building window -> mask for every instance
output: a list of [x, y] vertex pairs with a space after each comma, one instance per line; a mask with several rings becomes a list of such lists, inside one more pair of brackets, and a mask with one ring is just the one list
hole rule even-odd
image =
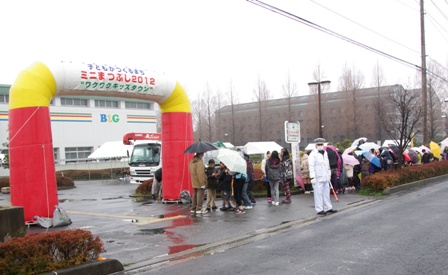
[[65, 148], [65, 156], [66, 162], [71, 160], [86, 159], [92, 152], [93, 147], [69, 147]]
[[106, 100], [95, 100], [95, 107], [113, 108], [118, 108], [119, 104], [119, 102], [118, 101]]
[[144, 109], [146, 110], [151, 109], [151, 103], [141, 102], [125, 102], [125, 108], [128, 109]]
[[54, 160], [55, 164], [58, 164], [59, 158], [59, 148], [53, 148], [54, 154]]
[[9, 103], [9, 95], [0, 95], [0, 103]]
[[61, 98], [61, 105], [64, 106], [83, 106], [87, 107], [88, 106], [88, 102], [87, 99], [69, 98]]

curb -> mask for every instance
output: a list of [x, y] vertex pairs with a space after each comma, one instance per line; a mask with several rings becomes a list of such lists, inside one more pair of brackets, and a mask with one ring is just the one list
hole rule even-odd
[[106, 260], [101, 260], [88, 262], [80, 264], [75, 266], [69, 267], [55, 271], [51, 272], [43, 273], [40, 275], [52, 275], [56, 274], [61, 275], [77, 275], [81, 274], [98, 275], [112, 274], [117, 272], [124, 271], [123, 265], [117, 260], [113, 259], [104, 259]]
[[442, 175], [440, 176], [434, 177], [405, 184], [392, 187], [389, 187], [383, 190], [383, 195], [389, 195], [394, 194], [400, 192], [409, 190], [413, 188], [425, 186], [443, 180], [448, 180], [448, 175]]

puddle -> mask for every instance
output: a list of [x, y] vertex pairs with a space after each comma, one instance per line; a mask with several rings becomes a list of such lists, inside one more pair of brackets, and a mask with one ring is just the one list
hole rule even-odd
[[197, 247], [202, 245], [203, 244], [198, 245], [184, 244], [185, 245], [169, 246], [169, 250], [168, 254], [173, 254], [188, 250], [189, 249]]
[[163, 228], [156, 228], [152, 229], [141, 229], [134, 235], [141, 235], [150, 236], [154, 235], [163, 234], [165, 233], [165, 229]]
[[106, 198], [102, 198], [102, 200], [110, 200], [121, 199], [125, 198], [122, 196], [118, 196], [120, 197]]
[[59, 199], [58, 202], [61, 203], [67, 202], [71, 202], [73, 200], [65, 199]]

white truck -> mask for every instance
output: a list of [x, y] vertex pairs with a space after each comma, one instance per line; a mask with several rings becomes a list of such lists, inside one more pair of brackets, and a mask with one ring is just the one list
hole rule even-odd
[[133, 145], [132, 152], [128, 152], [130, 171], [130, 184], [141, 184], [142, 182], [154, 177], [155, 171], [162, 167], [162, 150], [161, 141], [162, 137], [161, 133], [128, 133], [123, 136], [123, 144], [129, 145]]

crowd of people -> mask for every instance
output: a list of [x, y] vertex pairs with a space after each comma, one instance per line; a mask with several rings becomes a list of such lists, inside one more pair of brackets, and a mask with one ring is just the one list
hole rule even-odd
[[[304, 194], [313, 193], [315, 208], [318, 215], [325, 215], [337, 212], [332, 207], [330, 196], [331, 192], [343, 193], [361, 188], [362, 179], [377, 172], [393, 169], [398, 159], [396, 152], [390, 148], [371, 148], [368, 152], [359, 148], [366, 142], [362, 138], [357, 144], [345, 152], [341, 152], [333, 146], [326, 144], [324, 138], [316, 138], [314, 149], [303, 154], [300, 163], [300, 178], [303, 182]], [[222, 161], [217, 168], [214, 159], [208, 160], [208, 166], [204, 169], [203, 152], [199, 152], [190, 160], [189, 167], [193, 189], [191, 213], [196, 214], [203, 214], [218, 209], [216, 198], [217, 190], [221, 190], [222, 205], [218, 208], [222, 211], [232, 211], [236, 214], [244, 214], [246, 209], [252, 209], [256, 202], [252, 192], [254, 185], [254, 176], [253, 165], [248, 155], [241, 153], [241, 157], [246, 161], [246, 173], [236, 173], [229, 170]], [[291, 192], [290, 187], [293, 182], [293, 165], [289, 152], [285, 147], [279, 151], [267, 151], [261, 162], [261, 169], [266, 190], [267, 202], [273, 206], [291, 203]], [[438, 160], [429, 150], [422, 149], [418, 156], [418, 160], [405, 158], [405, 165], [423, 164]], [[441, 154], [441, 159], [448, 160], [448, 146], [446, 146]], [[357, 161], [345, 163], [343, 154], [350, 156]], [[284, 195], [284, 199], [280, 201], [280, 186]], [[205, 193], [207, 193], [205, 207], [203, 207]]]
[[[193, 190], [191, 213], [198, 214], [202, 214], [207, 213], [218, 208], [216, 201], [216, 194], [217, 190], [221, 190], [222, 205], [219, 209], [222, 211], [233, 211], [237, 214], [244, 214], [246, 209], [252, 209], [256, 202], [255, 198], [252, 192], [254, 185], [254, 177], [253, 164], [250, 159], [249, 155], [241, 153], [246, 163], [246, 173], [236, 173], [229, 170], [226, 166], [224, 162], [220, 162], [219, 168], [215, 168], [215, 160], [211, 158], [208, 162], [208, 167], [204, 169], [202, 160], [204, 156], [204, 152], [199, 152], [190, 160], [189, 167]], [[284, 147], [280, 152], [276, 151], [267, 153], [261, 168], [264, 174], [268, 202], [274, 206], [278, 206], [280, 202], [279, 186], [281, 185], [286, 197], [281, 202], [283, 204], [291, 204], [291, 194], [290, 185], [293, 178], [293, 165], [288, 150]], [[206, 189], [207, 197], [205, 207], [202, 206]]]
[[[219, 209], [222, 211], [233, 211], [237, 214], [244, 214], [246, 209], [252, 209], [256, 202], [252, 192], [254, 184], [254, 175], [252, 162], [247, 154], [242, 154], [246, 163], [246, 173], [236, 173], [229, 170], [226, 166], [224, 162], [220, 162], [219, 168], [216, 168], [214, 159], [208, 160], [208, 166], [204, 170], [203, 162], [204, 152], [198, 152], [191, 160], [189, 164], [189, 168], [193, 189], [191, 209], [191, 214], [203, 214], [218, 209], [216, 202], [216, 194], [217, 190], [221, 190], [222, 205]], [[293, 180], [293, 165], [289, 152], [286, 148], [282, 148], [279, 152], [275, 150], [267, 153], [261, 164], [268, 203], [274, 206], [291, 203], [291, 192], [290, 187]], [[302, 173], [306, 180], [307, 192], [309, 193], [314, 189], [311, 185], [313, 182], [313, 175], [318, 175], [322, 172], [317, 170], [311, 166], [315, 158], [311, 158], [313, 161], [310, 165], [303, 166]], [[325, 202], [325, 206], [318, 212], [327, 213], [336, 211], [331, 209], [331, 203], [328, 198], [317, 200], [316, 196], [325, 193], [326, 188], [318, 189], [319, 191], [314, 192], [316, 205], [321, 202]], [[284, 194], [284, 199], [280, 201], [280, 186]], [[203, 208], [205, 190], [207, 194], [205, 206]], [[304, 156], [304, 161], [308, 158]], [[326, 207], [330, 204], [330, 208]]]

